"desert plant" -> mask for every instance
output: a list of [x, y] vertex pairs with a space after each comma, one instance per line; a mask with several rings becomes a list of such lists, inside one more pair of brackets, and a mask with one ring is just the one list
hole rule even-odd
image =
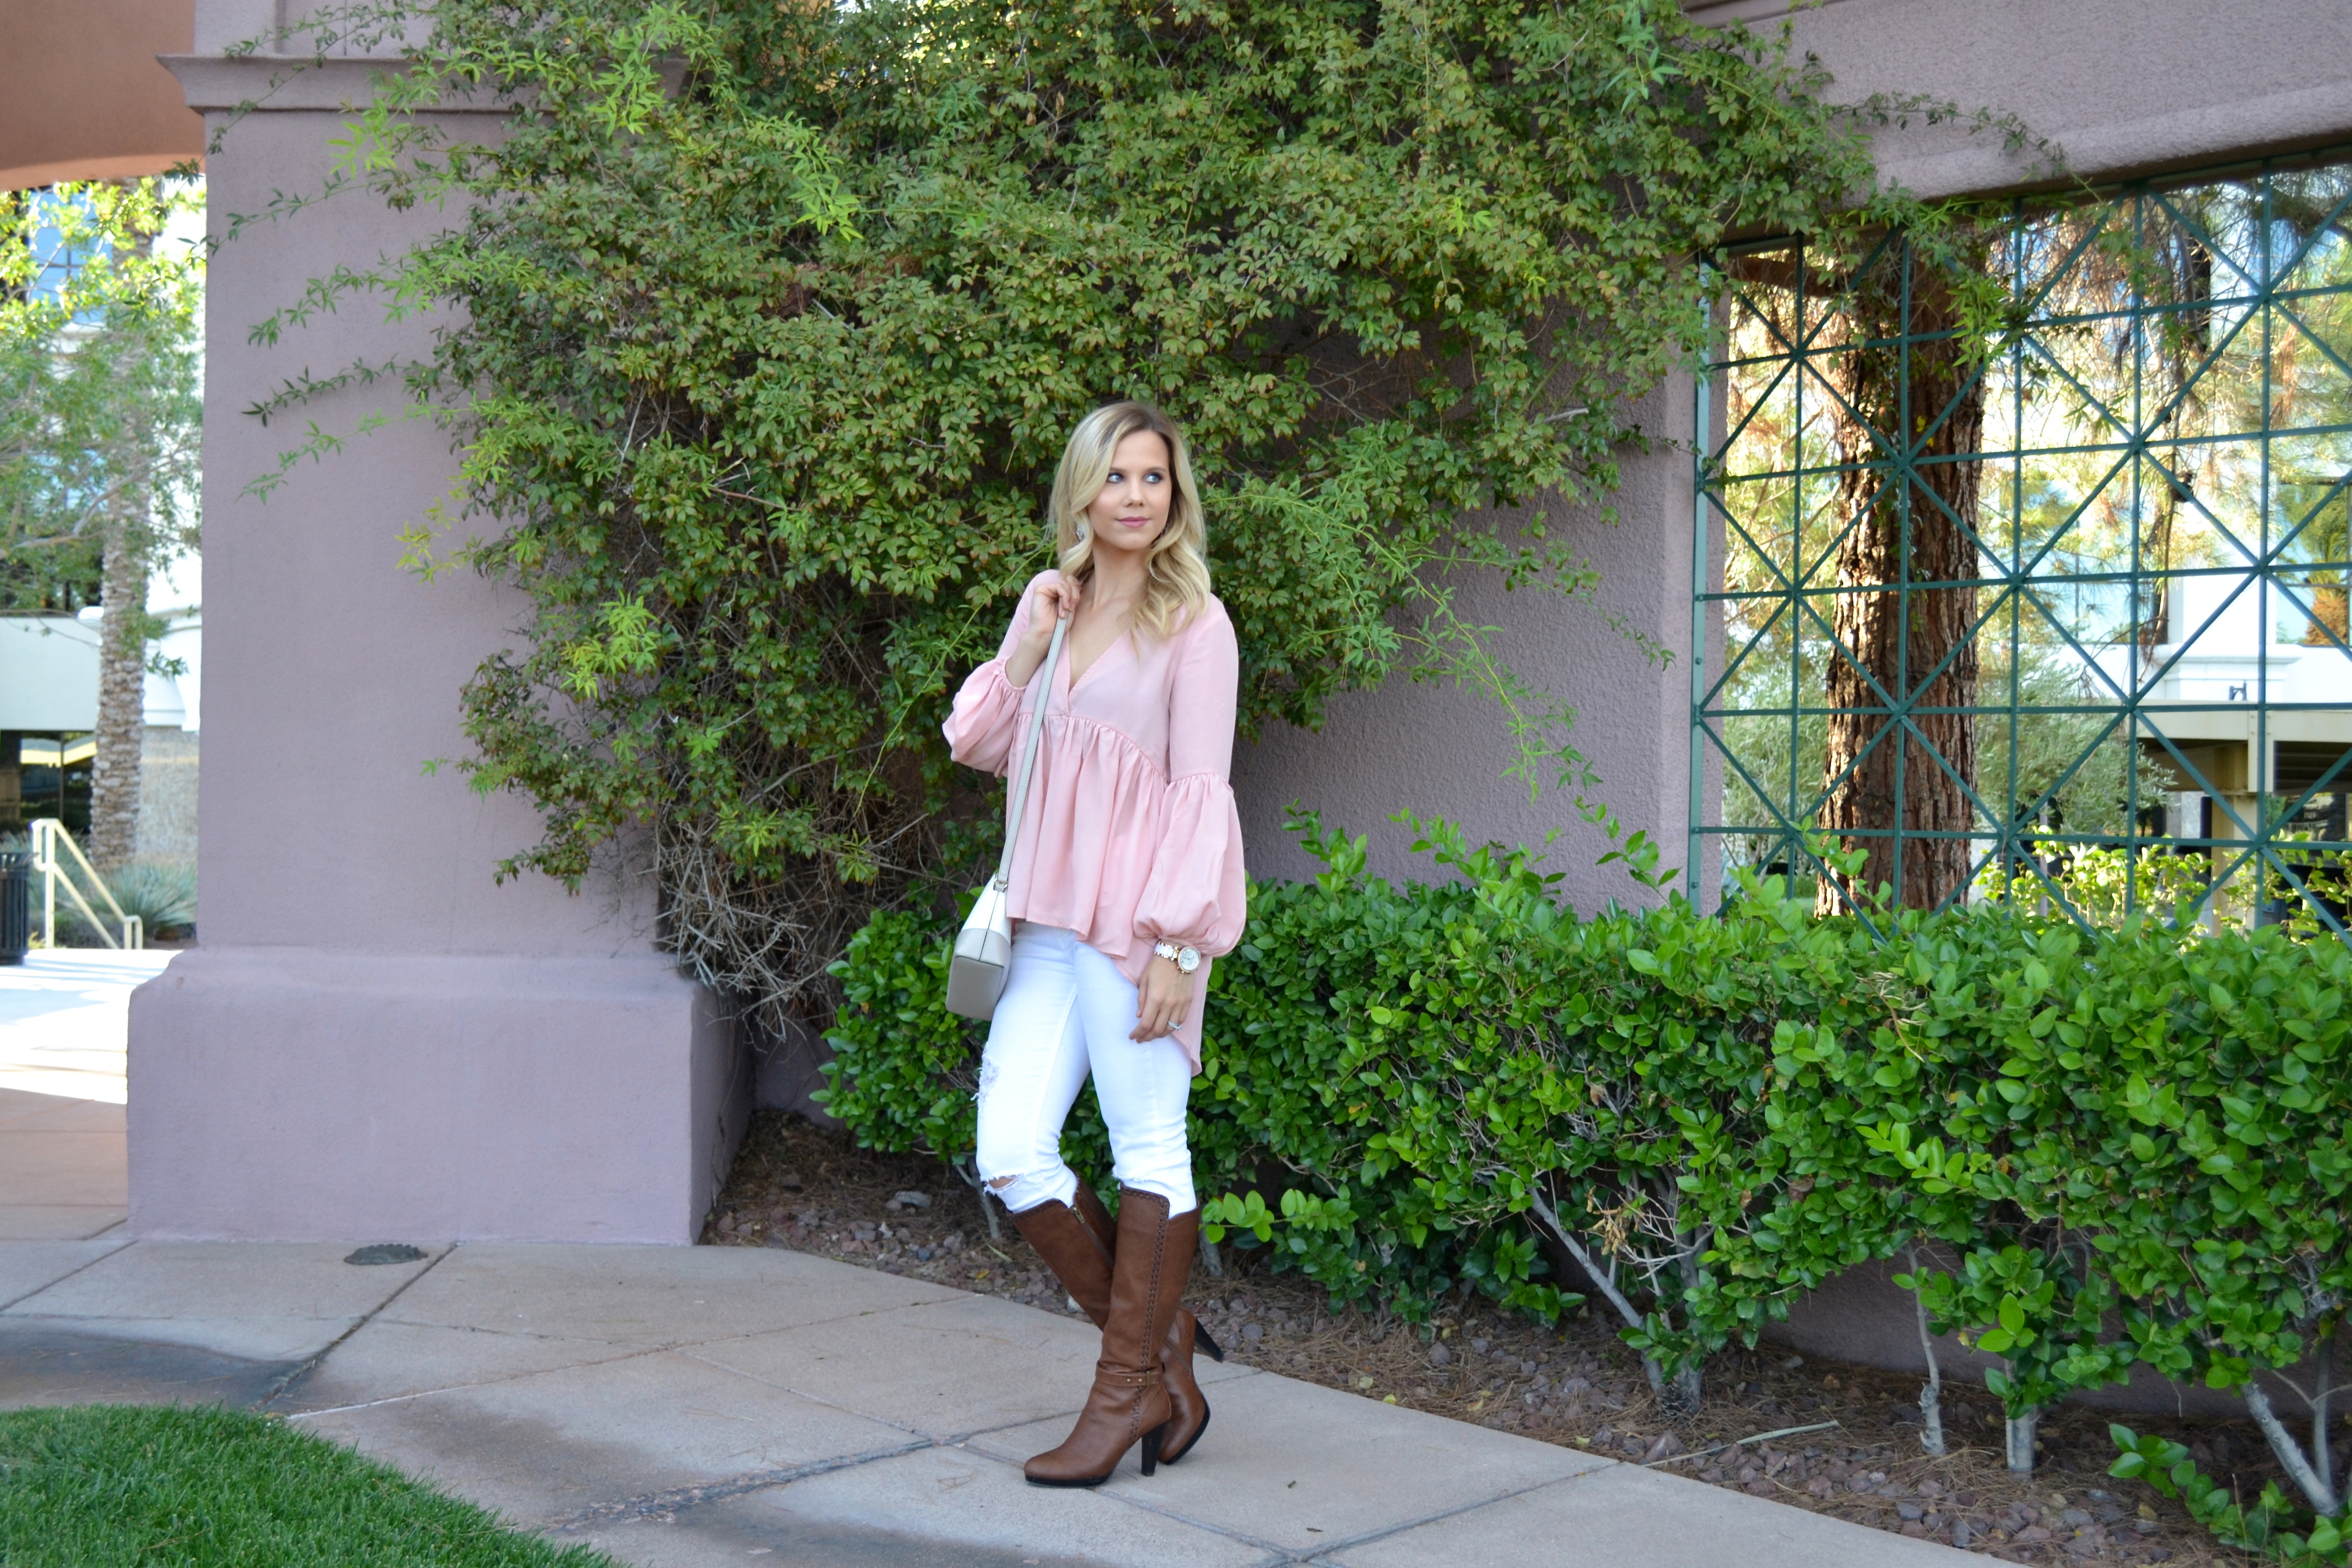
[[106, 877], [108, 888], [126, 914], [138, 917], [149, 937], [194, 930], [197, 916], [197, 879], [195, 868], [186, 862], [143, 859], [133, 861]]
[[[102, 873], [103, 885], [125, 915], [138, 918], [147, 937], [169, 936], [194, 931], [196, 916], [197, 879], [194, 866], [175, 861], [135, 860], [113, 871]], [[58, 908], [58, 940], [63, 946], [108, 946], [121, 935], [110, 928], [103, 936], [68, 900], [60, 899]], [[83, 894], [100, 919], [109, 919], [111, 913], [86, 885]]]

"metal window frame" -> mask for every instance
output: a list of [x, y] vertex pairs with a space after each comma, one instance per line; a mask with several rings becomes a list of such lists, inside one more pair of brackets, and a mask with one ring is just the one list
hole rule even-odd
[[[2006, 545], [1989, 540], [1979, 518], [1945, 513], [1976, 542], [1980, 575], [1962, 583], [1910, 582], [1910, 523], [1925, 444], [1958, 400], [1905, 444], [1871, 430], [1876, 448], [1865, 461], [1807, 464], [1806, 396], [1836, 394], [1814, 359], [1846, 350], [1816, 346], [1835, 310], [1810, 311], [1808, 252], [1796, 236], [1750, 241], [1710, 258], [1705, 276], [1718, 331], [1696, 380], [1687, 885], [1695, 887], [1708, 837], [1777, 836], [1775, 859], [1827, 872], [1807, 838], [1837, 781], [1801, 781], [1802, 720], [1831, 713], [1820, 693], [1807, 705], [1806, 658], [1844, 657], [1822, 607], [1840, 594], [1886, 591], [1818, 581], [1868, 507], [1832, 520], [1829, 547], [1807, 562], [1807, 481], [1872, 469], [1895, 490], [1903, 539], [1897, 646], [1907, 656], [1911, 595], [1964, 585], [1979, 592], [1972, 642], [2006, 622], [2009, 660], [2003, 700], [1940, 710], [1916, 701], [1946, 667], [1918, 675], [1898, 668], [1894, 690], [1849, 658], [1880, 705], [1859, 710], [1888, 720], [1864, 752], [1906, 736], [1951, 774], [1975, 812], [1969, 882], [1990, 863], [2031, 869], [2041, 894], [2079, 923], [2090, 923], [2043, 858], [2084, 847], [2125, 847], [2125, 908], [2137, 906], [2139, 858], [2146, 850], [2203, 851], [2213, 869], [2196, 917], [2210, 918], [2214, 898], [2249, 870], [2252, 917], [2265, 918], [2264, 873], [2275, 873], [2329, 931], [2352, 941], [2345, 921], [2309, 888], [2295, 860], [2352, 850], [2352, 838], [2287, 839], [2288, 826], [2321, 794], [2352, 793], [2352, 743], [2292, 799], [2277, 788], [2273, 713], [2352, 710], [2352, 702], [2272, 700], [2273, 604], [2281, 598], [2302, 613], [2352, 673], [2352, 647], [2314, 613], [2315, 595], [2282, 576], [2337, 570], [2352, 584], [2352, 561], [2283, 562], [2283, 554], [2334, 506], [2352, 507], [2352, 463], [2298, 516], [2274, 528], [2279, 480], [2271, 459], [2278, 442], [2352, 435], [2352, 425], [2280, 425], [2273, 421], [2278, 327], [2292, 322], [2334, 373], [2352, 384], [2352, 343], [2340, 353], [2294, 311], [2305, 298], [2352, 295], [2352, 282], [2302, 288], [2289, 282], [2331, 226], [2352, 222], [2352, 184], [2314, 233], [2283, 256], [2271, 200], [2279, 176], [2352, 167], [2351, 147], [2110, 185], [2059, 206], [2047, 197], [2014, 199], [2007, 216], [2013, 310], [2027, 325], [1974, 370], [1973, 384], [2003, 369], [2002, 442], [1938, 460], [1981, 462], [2006, 508]], [[2120, 584], [2135, 618], [2149, 590], [2202, 575], [2242, 579], [2190, 632], [2170, 627], [2168, 658], [2147, 659], [2134, 618], [2121, 681], [2035, 592], [2058, 579], [2037, 574], [2127, 467], [2130, 534], [2124, 569], [2066, 575], [2069, 586]], [[2250, 589], [2257, 595], [2248, 791], [2221, 788], [2162, 724], [2165, 713], [2211, 713], [2217, 703], [2157, 696], [2158, 685]], [[2173, 497], [2240, 557], [2239, 564], [2149, 569], [2143, 548], [2144, 485], [2153, 453], [2189, 447], [2251, 448], [2258, 457], [2251, 540], [2215, 513], [2226, 499], [2200, 497], [2164, 463]], [[2136, 278], [2116, 310], [2039, 314], [2108, 223], [2125, 216], [2144, 239], [2152, 212], [2198, 239], [2215, 279], [2201, 300], [2152, 300]], [[2168, 416], [2250, 331], [2260, 335], [2257, 428], [2159, 437]], [[1771, 352], [1736, 360], [1723, 324], [1744, 300], [1722, 268], [1726, 258], [1775, 250], [1795, 258], [1791, 332], [1748, 307], [1774, 342]], [[2023, 826], [2122, 732], [2126, 785], [2121, 835]], [[1920, 714], [1965, 711], [2009, 726], [2007, 779], [1963, 781], [1913, 722]], [[2140, 808], [2148, 743], [2242, 836], [2144, 832]], [[2019, 721], [2041, 713], [2106, 721], [2058, 779], [2030, 802], [2020, 798]], [[2033, 458], [2113, 459], [2039, 546], [2027, 547], [2025, 475]], [[2063, 330], [2099, 327], [2129, 334], [2128, 408], [2092, 389], [2040, 338]], [[2151, 322], [2187, 309], [2206, 311], [2213, 323], [2202, 359], [2162, 406], [2148, 406]], [[2028, 619], [2081, 662], [2086, 689], [2082, 703], [2021, 703], [2020, 659]], [[1793, 376], [1792, 468], [1727, 474], [1725, 463], [1775, 388]], [[2242, 186], [2259, 201], [2251, 268], [2180, 208], [2179, 192], [2221, 185]], [[2027, 364], [2080, 397], [2102, 439], [2055, 444], [2028, 439]], [[1724, 731], [1728, 720], [1787, 717], [1786, 789], [1766, 788]], [[1769, 707], [1728, 706], [1734, 679], [1787, 618], [1787, 702]], [[1790, 485], [1790, 544], [1785, 571], [1727, 491], [1779, 480]], [[1708, 766], [1717, 759], [1773, 816], [1770, 824], [1724, 826], [1708, 807]], [[2104, 209], [2105, 222], [2082, 224], [2073, 247], [2029, 285], [2025, 248], [2041, 222]], [[1915, 334], [1906, 264], [1899, 337], [1869, 341], [1897, 347], [1901, 427], [1912, 430], [1910, 351], [1938, 334]], [[1746, 416], [1714, 438], [1716, 383], [1736, 374], [1762, 382]], [[1905, 745], [1895, 752], [1895, 824], [1839, 836], [1892, 840], [1896, 886], [1906, 844], [1932, 837], [1903, 826]], [[1743, 551], [1771, 580], [1763, 589], [1728, 589], [1730, 557]], [[1742, 638], [1738, 606], [1753, 600], [1771, 606]], [[1858, 273], [1909, 240], [1887, 235]], [[1710, 666], [1712, 621], [1722, 616], [1722, 657]], [[2252, 822], [2229, 801], [2231, 794], [2252, 794]], [[1714, 575], [1717, 530], [1725, 548], [1725, 576]]]

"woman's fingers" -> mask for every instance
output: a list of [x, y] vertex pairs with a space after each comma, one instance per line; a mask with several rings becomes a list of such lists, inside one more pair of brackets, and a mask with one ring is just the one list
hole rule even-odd
[[1140, 1041], [1165, 1038], [1183, 1025], [1192, 1002], [1191, 977], [1181, 975], [1173, 967], [1153, 963], [1138, 985], [1138, 1023], [1131, 1037]]
[[1058, 578], [1042, 585], [1038, 591], [1038, 598], [1054, 612], [1050, 615], [1037, 614], [1027, 634], [1028, 645], [1041, 659], [1057, 622], [1067, 619], [1074, 611], [1073, 585]]

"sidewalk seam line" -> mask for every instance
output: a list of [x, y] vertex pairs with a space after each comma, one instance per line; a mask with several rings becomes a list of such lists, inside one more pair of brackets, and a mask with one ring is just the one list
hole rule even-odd
[[[729, 1373], [744, 1376], [807, 1400], [909, 1433], [917, 1430], [845, 1405], [835, 1405], [786, 1385], [777, 1384], [695, 1353], [699, 1348], [733, 1342], [833, 1323], [869, 1314], [877, 1310], [867, 1309], [777, 1329], [753, 1331], [706, 1340], [686, 1340], [638, 1346], [625, 1346], [610, 1341], [593, 1341], [572, 1335], [523, 1332], [473, 1324], [436, 1324], [399, 1319], [382, 1319], [401, 1292], [395, 1290], [364, 1322], [358, 1324], [318, 1354], [322, 1357], [368, 1321], [387, 1321], [397, 1325], [446, 1331], [478, 1333], [534, 1342], [603, 1344], [622, 1353], [567, 1363], [562, 1366], [519, 1372], [319, 1409], [289, 1413], [288, 1420], [305, 1419], [371, 1408], [473, 1388], [487, 1387], [548, 1375], [580, 1367], [607, 1366], [653, 1354], [677, 1353]], [[291, 1380], [306, 1370], [299, 1367], [289, 1377], [288, 1391], [291, 1389]], [[909, 1305], [923, 1306], [936, 1303], [919, 1302]], [[892, 1308], [878, 1310], [894, 1311], [905, 1309]], [[280, 1395], [275, 1393], [268, 1397], [272, 1401]], [[420, 1279], [427, 1269], [415, 1276]]]
[[667, 1348], [687, 1351], [704, 1346], [713, 1346], [793, 1332], [854, 1321], [857, 1319], [918, 1310], [949, 1303], [954, 1298], [943, 1298], [939, 1300], [910, 1302], [896, 1306], [877, 1308], [862, 1308], [827, 1317], [766, 1329], [749, 1330], [715, 1335], [708, 1338], [686, 1338], [671, 1342]]
[[299, 1385], [334, 1351], [367, 1325], [415, 1284], [431, 1273], [440, 1263], [457, 1251], [463, 1243], [452, 1243], [330, 1342], [274, 1381], [268, 1389], [250, 1408], [260, 1412]]
[[691, 1347], [677, 1353], [728, 1375], [737, 1376], [802, 1401], [917, 1437], [929, 1446], [959, 1445], [963, 1437], [938, 1438], [903, 1422], [878, 1415], [775, 1380], [697, 1354]]
[[1581, 1479], [1610, 1468], [1606, 1465], [1572, 1475], [1559, 1477], [1499, 1492], [1368, 1532], [1344, 1538], [1300, 1551], [1186, 1515], [1170, 1508], [1157, 1506], [1122, 1490], [1102, 1494], [1158, 1517], [1180, 1522], [1275, 1552], [1286, 1563], [1310, 1564], [1318, 1558], [1467, 1513], [1497, 1503]]
[[[692, 1347], [677, 1352], [715, 1370], [744, 1379], [822, 1407], [831, 1409], [884, 1426], [918, 1436], [925, 1436], [922, 1428], [818, 1394], [790, 1384], [697, 1354]], [[937, 1447], [961, 1447], [971, 1438], [1067, 1416], [1075, 1417], [1083, 1406], [1074, 1406], [1039, 1415], [1022, 1416], [991, 1426], [963, 1430], [939, 1437], [926, 1437]]]
[[626, 1348], [622, 1353], [599, 1360], [587, 1360], [559, 1366], [515, 1373], [365, 1400], [341, 1405], [288, 1413], [286, 1420], [300, 1420], [369, 1409], [471, 1389], [495, 1387], [512, 1383], [584, 1368], [614, 1366], [633, 1359], [664, 1353], [664, 1347]]
[[6, 1312], [107, 1259], [137, 1244], [136, 1237], [127, 1237], [104, 1253], [15, 1299], [0, 1303], [0, 1313]]
[[569, 1530], [604, 1521], [631, 1517], [644, 1518], [656, 1511], [675, 1510], [783, 1486], [800, 1480], [908, 1455], [940, 1446], [933, 1439], [920, 1438], [896, 1447], [861, 1454], [838, 1456], [778, 1470], [751, 1473], [722, 1480], [686, 1485], [601, 1504], [566, 1515], [550, 1516], [541, 1521], [543, 1529]]
[[[1460, 1516], [1505, 1500], [1509, 1500], [1557, 1487], [1566, 1487], [1620, 1467], [1622, 1462], [1611, 1460], [1591, 1468], [1517, 1488], [1388, 1528], [1366, 1533], [1318, 1548], [1312, 1555], [1318, 1556], [1373, 1542], [1404, 1531]], [[1311, 1559], [1299, 1558], [1302, 1563]]]

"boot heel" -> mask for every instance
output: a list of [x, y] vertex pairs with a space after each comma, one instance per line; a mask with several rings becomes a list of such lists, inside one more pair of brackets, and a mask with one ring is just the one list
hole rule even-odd
[[1158, 1464], [1162, 1442], [1168, 1425], [1164, 1423], [1145, 1434], [1142, 1440], [1141, 1459], [1141, 1474], [1146, 1477], [1154, 1476]]
[[1197, 1348], [1202, 1351], [1213, 1361], [1222, 1363], [1226, 1360], [1225, 1352], [1204, 1324], [1199, 1324], [1196, 1319], [1194, 1332]]

